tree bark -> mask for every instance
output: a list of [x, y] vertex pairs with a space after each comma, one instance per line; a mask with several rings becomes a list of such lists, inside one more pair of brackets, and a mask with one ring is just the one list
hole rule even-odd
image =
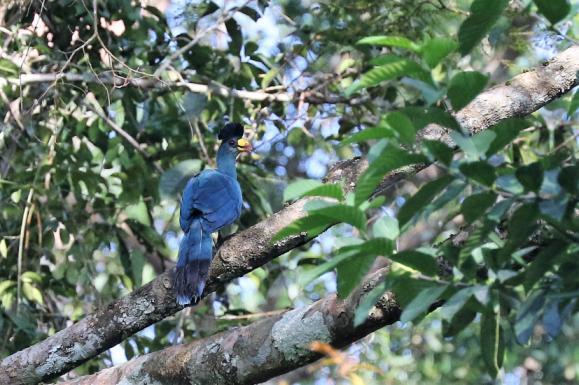
[[[153, 281], [103, 308], [97, 310], [79, 322], [32, 346], [8, 357], [0, 363], [0, 384], [32, 384], [63, 374], [140, 330], [182, 309], [176, 305], [171, 288], [170, 271], [159, 276]], [[579, 69], [579, 46], [573, 46], [546, 63], [532, 70], [517, 76], [512, 81], [494, 87], [482, 93], [455, 115], [460, 124], [472, 133], [479, 132], [504, 119], [529, 114], [573, 88], [577, 83], [577, 73]], [[229, 238], [218, 250], [212, 265], [205, 295], [234, 278], [241, 276], [286, 252], [310, 240], [305, 233], [271, 244], [271, 238], [280, 230], [295, 220], [307, 214], [303, 208], [308, 199], [300, 199], [263, 221]], [[331, 182], [343, 180], [347, 189], [353, 189], [359, 176], [368, 167], [365, 159], [356, 158], [338, 163], [328, 174], [326, 181]], [[389, 173], [378, 189], [383, 190], [400, 180], [421, 170], [428, 165], [416, 165]], [[426, 138], [439, 140], [452, 144], [446, 128], [430, 124], [419, 133], [419, 140]]]
[[320, 341], [339, 348], [346, 346], [383, 326], [397, 321], [401, 311], [390, 293], [385, 294], [371, 311], [368, 319], [356, 328], [352, 323], [359, 302], [386, 277], [387, 268], [382, 268], [370, 276], [345, 301], [331, 295], [306, 307], [291, 310], [276, 316], [255, 322], [247, 326], [231, 330], [184, 345], [174, 346], [140, 357], [119, 366], [103, 370], [98, 373], [62, 383], [70, 385], [112, 385], [116, 384], [131, 385], [154, 384], [159, 385], [202, 384], [221, 385], [252, 384], [259, 383], [319, 359], [320, 355], [308, 348], [313, 341]]

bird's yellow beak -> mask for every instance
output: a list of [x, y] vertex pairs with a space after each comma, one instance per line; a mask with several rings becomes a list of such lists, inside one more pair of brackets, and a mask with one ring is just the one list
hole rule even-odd
[[253, 148], [250, 142], [247, 140], [243, 138], [242, 138], [237, 141], [237, 147], [240, 152], [250, 152], [254, 149]]

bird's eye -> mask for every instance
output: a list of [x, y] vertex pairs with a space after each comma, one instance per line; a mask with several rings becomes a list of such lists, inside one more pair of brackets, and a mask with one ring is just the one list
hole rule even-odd
[[229, 145], [231, 146], [235, 146], [236, 145], [236, 141], [232, 139], [232, 140], [229, 141]]

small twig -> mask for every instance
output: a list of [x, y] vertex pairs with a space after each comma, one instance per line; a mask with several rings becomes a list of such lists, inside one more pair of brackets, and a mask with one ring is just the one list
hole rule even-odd
[[24, 242], [27, 228], [27, 224], [29, 220], [29, 216], [32, 204], [31, 205], [34, 192], [34, 188], [30, 188], [27, 199], [23, 214], [19, 238], [18, 256], [17, 263], [17, 303], [16, 312], [18, 313], [20, 308], [21, 296], [22, 284], [21, 280], [22, 270], [22, 265], [24, 250]]
[[[146, 159], [149, 160], [149, 154], [144, 151], [139, 142], [135, 139], [127, 132], [118, 125], [111, 119], [105, 115], [101, 110], [100, 112], [100, 107], [96, 101], [92, 95], [88, 93], [87, 97], [88, 101], [83, 104], [94, 113], [112, 128], [116, 132], [120, 135], [134, 148]], [[163, 172], [163, 169], [157, 164], [155, 162], [151, 162], [157, 171], [161, 173]]]
[[266, 312], [256, 313], [237, 315], [226, 315], [219, 317], [217, 317], [217, 319], [224, 320], [245, 320], [274, 316], [285, 312], [289, 309], [281, 309], [277, 310], [269, 311]]
[[220, 27], [224, 23], [232, 17], [235, 12], [240, 9], [246, 6], [251, 0], [249, 0], [237, 7], [234, 7], [228, 10], [224, 10], [219, 16], [218, 20], [210, 26], [196, 33], [194, 38], [192, 40], [163, 60], [153, 75], [158, 78], [171, 64], [174, 60], [178, 58], [193, 47], [198, 44], [201, 39], [208, 33]]
[[204, 143], [203, 136], [199, 128], [199, 125], [197, 119], [193, 119], [192, 123], [190, 119], [187, 119], [190, 126], [193, 130], [198, 140], [204, 160], [208, 165], [213, 165], [213, 162], [209, 155], [206, 147]]

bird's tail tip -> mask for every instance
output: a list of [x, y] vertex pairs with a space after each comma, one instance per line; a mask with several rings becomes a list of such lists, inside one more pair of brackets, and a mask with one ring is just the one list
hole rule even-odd
[[181, 306], [187, 306], [193, 304], [197, 302], [195, 297], [192, 298], [188, 296], [184, 295], [177, 295], [176, 300], [177, 298], [177, 303]]

